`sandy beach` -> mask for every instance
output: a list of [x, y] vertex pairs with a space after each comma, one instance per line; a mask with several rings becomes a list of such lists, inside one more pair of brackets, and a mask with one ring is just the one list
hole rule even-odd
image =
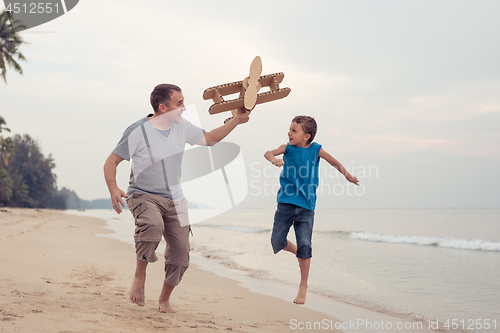
[[243, 332], [285, 332], [298, 331], [291, 327], [291, 320], [297, 323], [322, 322], [331, 321], [333, 326], [336, 319], [325, 314], [311, 310], [277, 298], [251, 292], [236, 281], [222, 277], [202, 269], [192, 264], [181, 283], [173, 293], [172, 304], [177, 312], [173, 314], [162, 314], [157, 311], [157, 301], [163, 278], [163, 264], [158, 262], [149, 266], [146, 287], [146, 305], [141, 308], [128, 300], [128, 291], [135, 265], [133, 247], [120, 241], [96, 236], [110, 232], [102, 220], [85, 217], [69, 215], [56, 211], [44, 210], [1, 208], [0, 213], [0, 249], [1, 253], [0, 294], [0, 332], [135, 332], [139, 331], [204, 332], [220, 331]]

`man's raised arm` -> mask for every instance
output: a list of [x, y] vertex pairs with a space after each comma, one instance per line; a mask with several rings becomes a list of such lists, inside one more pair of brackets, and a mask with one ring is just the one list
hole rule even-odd
[[228, 122], [221, 126], [216, 128], [209, 132], [205, 132], [204, 137], [196, 144], [201, 145], [206, 145], [211, 146], [220, 141], [224, 139], [236, 126], [241, 123], [247, 118], [250, 113], [251, 112], [243, 108], [239, 108], [237, 112], [236, 116]]

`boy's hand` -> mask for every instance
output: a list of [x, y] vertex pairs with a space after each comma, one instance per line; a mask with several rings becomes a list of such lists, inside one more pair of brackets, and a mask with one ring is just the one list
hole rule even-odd
[[284, 165], [284, 163], [283, 159], [275, 159], [275, 160], [271, 162], [274, 165], [278, 167], [280, 167]]
[[352, 183], [358, 186], [359, 186], [359, 181], [356, 177], [349, 174], [346, 177], [347, 180]]

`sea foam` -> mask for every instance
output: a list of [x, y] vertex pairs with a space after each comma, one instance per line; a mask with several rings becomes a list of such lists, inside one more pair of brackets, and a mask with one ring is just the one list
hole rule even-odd
[[500, 242], [477, 239], [467, 239], [445, 238], [418, 236], [396, 235], [385, 234], [366, 232], [350, 232], [349, 238], [353, 239], [376, 242], [391, 243], [399, 243], [432, 246], [468, 250], [493, 251], [500, 251]]

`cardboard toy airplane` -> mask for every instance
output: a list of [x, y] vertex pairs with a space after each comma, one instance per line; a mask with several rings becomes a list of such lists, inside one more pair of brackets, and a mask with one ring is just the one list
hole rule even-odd
[[[208, 88], [203, 92], [203, 100], [213, 99], [214, 103], [208, 110], [211, 115], [231, 110], [233, 117], [235, 116], [238, 109], [243, 107], [248, 110], [253, 110], [255, 105], [272, 101], [286, 97], [290, 92], [291, 88], [280, 88], [279, 85], [282, 81], [284, 77], [284, 73], [277, 73], [261, 76], [262, 68], [261, 58], [257, 55], [251, 63], [249, 76], [244, 79], [245, 80], [220, 85]], [[231, 100], [224, 100], [223, 96], [229, 95], [239, 93], [239, 97]], [[261, 87], [269, 87], [269, 91], [258, 93]], [[233, 118], [227, 118], [226, 122]]]

